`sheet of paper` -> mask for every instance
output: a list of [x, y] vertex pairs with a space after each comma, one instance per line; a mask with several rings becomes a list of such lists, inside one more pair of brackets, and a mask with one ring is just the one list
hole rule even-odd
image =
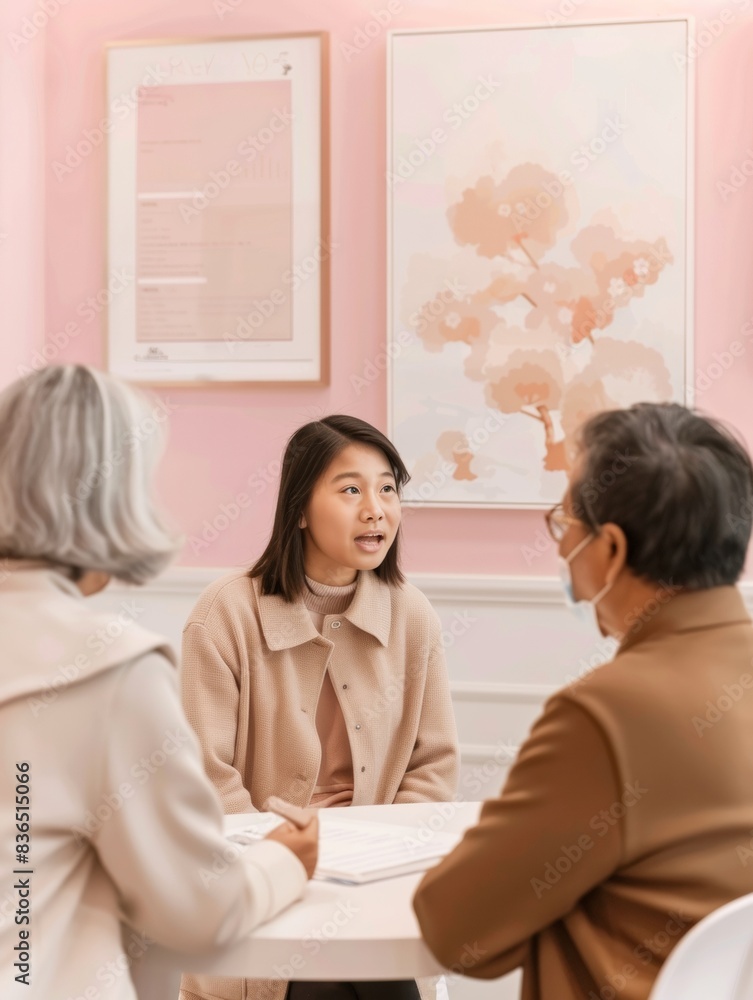
[[326, 871], [361, 876], [386, 871], [423, 861], [432, 861], [449, 852], [459, 839], [455, 835], [435, 833], [429, 829], [345, 820], [325, 821], [322, 825], [319, 868]]
[[[319, 859], [315, 877], [340, 881], [364, 882], [427, 869], [452, 850], [460, 839], [460, 835], [432, 831], [426, 824], [420, 828], [352, 819], [335, 819], [320, 812], [320, 842]], [[240, 843], [246, 843], [264, 836], [282, 821], [272, 814], [259, 814], [252, 824], [230, 835], [230, 839]]]

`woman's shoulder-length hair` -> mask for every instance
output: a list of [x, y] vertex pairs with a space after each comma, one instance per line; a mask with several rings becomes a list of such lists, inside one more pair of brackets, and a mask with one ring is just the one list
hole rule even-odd
[[[381, 451], [387, 459], [399, 493], [411, 478], [396, 448], [384, 434], [367, 422], [353, 416], [338, 414], [308, 423], [297, 430], [288, 441], [283, 457], [279, 490], [272, 533], [265, 550], [248, 573], [253, 578], [260, 578], [262, 593], [282, 596], [286, 601], [293, 601], [306, 589], [303, 534], [298, 524], [316, 484], [336, 456], [351, 443], [373, 447]], [[405, 579], [399, 567], [401, 534], [399, 529], [393, 543], [383, 561], [373, 572], [384, 582], [391, 585], [401, 585]]]
[[108, 375], [84, 365], [50, 366], [14, 382], [0, 394], [0, 558], [40, 560], [69, 570], [75, 580], [88, 570], [101, 571], [127, 583], [142, 584], [162, 570], [174, 557], [179, 543], [155, 508], [151, 496], [151, 480], [164, 440], [163, 426], [170, 412], [161, 404]]

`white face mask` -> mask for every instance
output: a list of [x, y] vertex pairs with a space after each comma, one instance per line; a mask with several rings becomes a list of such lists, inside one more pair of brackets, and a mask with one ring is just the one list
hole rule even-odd
[[567, 607], [577, 618], [597, 631], [601, 632], [596, 610], [596, 606], [612, 587], [612, 583], [607, 583], [592, 600], [575, 600], [571, 575], [570, 564], [574, 559], [596, 536], [592, 533], [576, 546], [566, 558], [561, 556], [558, 557], [560, 575]]

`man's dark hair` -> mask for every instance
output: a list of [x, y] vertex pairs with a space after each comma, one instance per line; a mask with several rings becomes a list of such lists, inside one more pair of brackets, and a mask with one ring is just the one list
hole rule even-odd
[[578, 463], [569, 490], [574, 515], [595, 530], [608, 521], [621, 527], [627, 539], [627, 564], [634, 574], [649, 581], [660, 581], [692, 591], [736, 583], [743, 569], [751, 528], [753, 505], [753, 466], [745, 448], [723, 424], [676, 404], [639, 403], [627, 409], [604, 412], [589, 419], [580, 430]]
[[[333, 415], [301, 426], [288, 441], [282, 461], [281, 478], [272, 533], [266, 549], [249, 572], [250, 577], [261, 577], [262, 593], [279, 595], [291, 603], [306, 589], [303, 534], [299, 523], [316, 484], [336, 456], [349, 445], [358, 444], [376, 448], [384, 454], [394, 477], [398, 494], [411, 477], [394, 446], [385, 435], [367, 422], [349, 415]], [[405, 581], [399, 566], [400, 528], [383, 561], [373, 572], [387, 584], [398, 585]]]

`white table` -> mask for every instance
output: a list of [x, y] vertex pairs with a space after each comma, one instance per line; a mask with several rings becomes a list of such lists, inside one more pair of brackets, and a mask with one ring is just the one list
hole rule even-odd
[[[209, 958], [180, 958], [161, 949], [151, 948], [136, 978], [140, 1000], [148, 1000], [153, 995], [144, 984], [161, 969], [163, 975], [168, 966], [182, 965], [183, 970], [219, 976], [271, 979], [351, 981], [366, 980], [401, 980], [441, 974], [444, 970], [423, 942], [410, 900], [423, 875], [413, 874], [360, 886], [351, 886], [316, 880], [309, 883], [304, 897], [273, 919], [255, 930], [248, 939]], [[481, 803], [425, 803], [416, 804], [358, 807], [328, 810], [328, 814], [417, 827], [426, 837], [435, 832], [461, 832], [476, 822]], [[253, 823], [253, 814], [225, 817], [228, 832]]]

